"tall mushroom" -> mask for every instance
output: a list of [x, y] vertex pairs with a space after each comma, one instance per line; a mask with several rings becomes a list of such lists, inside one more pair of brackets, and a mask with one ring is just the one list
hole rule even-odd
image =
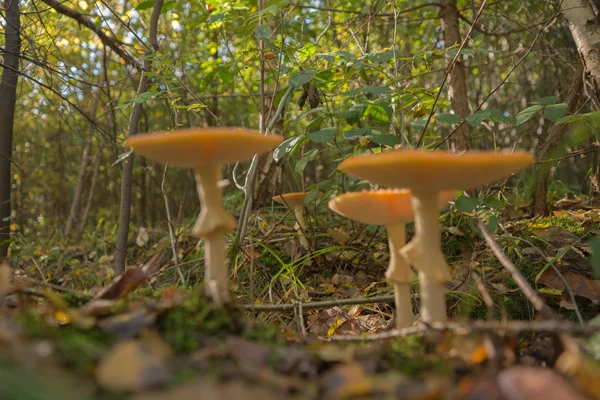
[[191, 128], [167, 132], [148, 134], [139, 134], [127, 139], [127, 145], [140, 154], [155, 161], [176, 167], [193, 168], [201, 205], [201, 211], [192, 231], [193, 235], [205, 240], [205, 281], [208, 294], [217, 304], [231, 302], [228, 286], [229, 275], [225, 260], [225, 233], [235, 228], [236, 222], [224, 209], [222, 203], [222, 194], [221, 169], [226, 164], [248, 159], [256, 154], [263, 153], [270, 150], [282, 142], [283, 137], [274, 135], [263, 135], [250, 130], [234, 128]]
[[306, 227], [303, 210], [304, 199], [308, 193], [306, 192], [296, 192], [294, 193], [289, 193], [275, 196], [271, 198], [276, 202], [287, 206], [293, 208], [296, 222], [294, 228], [298, 233], [301, 245], [306, 249], [310, 247], [305, 235]]
[[421, 290], [421, 316], [425, 322], [446, 321], [446, 308], [444, 282], [451, 279], [449, 268], [441, 249], [441, 235], [438, 222], [438, 193], [442, 190], [467, 190], [496, 181], [522, 169], [533, 163], [535, 159], [531, 154], [521, 151], [514, 152], [472, 151], [461, 154], [420, 150], [399, 150], [376, 154], [362, 155], [350, 158], [341, 163], [339, 168], [343, 171], [383, 186], [410, 189], [412, 193], [412, 202], [415, 215], [415, 237], [399, 251], [401, 256], [418, 270]]
[[[388, 280], [394, 285], [394, 289], [396, 313], [396, 328], [402, 328], [412, 325], [414, 318], [410, 293], [410, 284], [414, 276], [409, 265], [399, 256], [398, 251], [405, 243], [405, 224], [413, 221], [414, 217], [410, 190], [404, 189], [382, 190], [346, 193], [331, 199], [328, 205], [331, 210], [350, 219], [366, 224], [384, 225], [387, 231], [390, 257], [389, 265], [385, 275]], [[440, 194], [437, 206], [441, 208], [456, 196], [456, 191], [445, 191]]]

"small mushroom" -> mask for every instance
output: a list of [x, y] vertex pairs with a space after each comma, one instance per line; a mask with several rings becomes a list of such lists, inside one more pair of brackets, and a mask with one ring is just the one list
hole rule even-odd
[[303, 210], [304, 199], [309, 192], [295, 192], [275, 196], [271, 198], [276, 202], [287, 206], [293, 208], [296, 221], [294, 228], [298, 233], [301, 245], [306, 249], [310, 247], [305, 235], [306, 227]]
[[341, 163], [339, 168], [343, 171], [383, 186], [410, 189], [412, 193], [412, 202], [415, 215], [415, 237], [399, 251], [401, 256], [418, 270], [421, 289], [421, 315], [423, 320], [427, 322], [443, 321], [447, 320], [444, 282], [451, 279], [448, 265], [441, 249], [441, 234], [438, 221], [438, 193], [442, 190], [466, 190], [494, 182], [522, 169], [534, 162], [535, 157], [525, 151], [508, 152], [472, 151], [461, 154], [420, 150], [397, 150], [376, 154], [362, 155], [350, 158]]
[[[404, 189], [390, 189], [386, 190], [368, 191], [348, 193], [333, 198], [328, 205], [331, 210], [350, 219], [366, 224], [384, 225], [387, 231], [390, 257], [390, 261], [385, 276], [394, 286], [397, 328], [409, 327], [414, 321], [414, 317], [410, 293], [410, 284], [413, 278], [413, 274], [409, 266], [403, 258], [399, 256], [398, 251], [405, 243], [405, 224], [413, 221], [414, 217], [410, 190]], [[456, 191], [445, 191], [439, 197], [438, 205], [441, 209], [456, 196]]]
[[256, 154], [263, 153], [270, 150], [282, 142], [283, 137], [275, 135], [263, 135], [250, 130], [235, 128], [192, 128], [149, 134], [138, 134], [127, 139], [127, 145], [143, 156], [174, 167], [193, 168], [201, 205], [201, 211], [192, 232], [196, 237], [205, 239], [205, 280], [208, 294], [217, 304], [231, 302], [228, 286], [229, 275], [225, 260], [225, 233], [234, 229], [237, 222], [224, 210], [222, 202], [222, 190], [227, 181], [221, 181], [222, 167], [226, 164], [248, 159]]

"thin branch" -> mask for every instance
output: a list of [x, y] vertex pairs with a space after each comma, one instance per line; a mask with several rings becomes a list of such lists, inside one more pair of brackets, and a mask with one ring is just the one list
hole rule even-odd
[[325, 341], [368, 341], [383, 340], [419, 334], [424, 334], [428, 332], [451, 332], [456, 335], [463, 336], [467, 336], [476, 333], [488, 333], [521, 334], [527, 332], [541, 332], [575, 334], [588, 336], [600, 331], [600, 325], [581, 325], [565, 320], [555, 320], [517, 321], [473, 321], [466, 323], [457, 323], [453, 322], [441, 323], [435, 323], [428, 325], [423, 324], [406, 328], [393, 330], [376, 334], [346, 335], [335, 335], [329, 338], [320, 338]]
[[[368, 298], [359, 298], [345, 299], [321, 301], [313, 302], [301, 303], [302, 309], [307, 310], [328, 308], [338, 306], [338, 307], [352, 305], [387, 303], [394, 303], [394, 298], [393, 294], [388, 296], [379, 296]], [[292, 311], [296, 309], [299, 303], [285, 303], [287, 304], [263, 305], [239, 305], [238, 308], [260, 312], [287, 311]]]
[[138, 69], [142, 69], [142, 65], [125, 51], [124, 50], [119, 42], [116, 38], [107, 36], [105, 32], [82, 14], [77, 11], [62, 4], [57, 0], [41, 0], [45, 3], [61, 14], [71, 18], [90, 29], [96, 34], [103, 44], [109, 47], [117, 54], [124, 59], [126, 63]]

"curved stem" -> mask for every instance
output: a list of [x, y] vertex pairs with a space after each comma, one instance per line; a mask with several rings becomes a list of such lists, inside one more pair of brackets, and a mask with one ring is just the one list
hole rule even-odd
[[295, 217], [296, 221], [295, 228], [298, 232], [301, 245], [306, 249], [310, 248], [308, 241], [305, 235], [306, 230], [306, 226], [303, 213], [303, 206], [296, 206], [294, 209]]
[[225, 303], [229, 303], [231, 299], [228, 286], [229, 274], [225, 259], [225, 232], [218, 232], [211, 235], [205, 239], [205, 263], [206, 267], [205, 278], [207, 293], [217, 305], [221, 305]]
[[[412, 203], [415, 216], [415, 237], [405, 246], [399, 252], [406, 262], [413, 265], [418, 270], [421, 281], [421, 314], [424, 321], [429, 322], [446, 320], [446, 310], [443, 283], [451, 279], [449, 268], [441, 248], [441, 234], [438, 219], [439, 215], [438, 206], [438, 192], [432, 191], [422, 191], [414, 190], [412, 194]], [[439, 293], [432, 293], [439, 289]], [[435, 319], [429, 319], [433, 315]]]
[[410, 288], [410, 283], [394, 283], [394, 295], [396, 311], [396, 327], [399, 329], [411, 326], [415, 319], [415, 314], [414, 316]]
[[388, 239], [390, 260], [388, 268], [384, 276], [394, 284], [394, 293], [396, 313], [396, 324], [397, 328], [402, 328], [411, 326], [414, 321], [415, 317], [413, 310], [410, 289], [410, 283], [413, 277], [413, 273], [406, 261], [398, 254], [399, 249], [405, 245], [405, 223], [390, 224], [385, 226], [388, 234]]
[[425, 322], [444, 322], [447, 320], [445, 290], [444, 282], [439, 282], [432, 279], [423, 272], [419, 272], [419, 280], [421, 291], [420, 295], [421, 307], [421, 319]]
[[201, 238], [205, 238], [217, 231], [225, 232], [235, 229], [236, 223], [232, 216], [227, 213], [223, 207], [222, 200], [222, 189], [218, 186], [221, 179], [221, 165], [205, 165], [196, 168], [194, 170], [201, 207], [201, 211], [192, 231], [193, 235]]

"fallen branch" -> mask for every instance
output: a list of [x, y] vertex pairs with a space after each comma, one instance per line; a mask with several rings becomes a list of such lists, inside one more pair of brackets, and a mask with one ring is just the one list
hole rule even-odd
[[341, 299], [337, 300], [332, 300], [313, 302], [302, 303], [302, 302], [291, 303], [272, 305], [238, 305], [238, 308], [260, 312], [283, 311], [293, 311], [299, 308], [305, 310], [325, 308], [337, 306], [359, 305], [364, 304], [389, 303], [394, 303], [394, 298], [393, 294], [388, 296], [380, 296], [368, 298]]
[[473, 321], [466, 323], [447, 322], [445, 323], [433, 323], [429, 325], [423, 324], [401, 329], [394, 329], [390, 331], [374, 334], [348, 335], [337, 335], [327, 338], [319, 338], [325, 341], [366, 341], [383, 340], [400, 337], [404, 337], [416, 334], [423, 334], [427, 332], [451, 332], [456, 335], [464, 336], [476, 333], [519, 334], [527, 332], [541, 332], [571, 334], [576, 334], [589, 336], [600, 331], [600, 325], [582, 325], [563, 320], [538, 320], [534, 321]]

